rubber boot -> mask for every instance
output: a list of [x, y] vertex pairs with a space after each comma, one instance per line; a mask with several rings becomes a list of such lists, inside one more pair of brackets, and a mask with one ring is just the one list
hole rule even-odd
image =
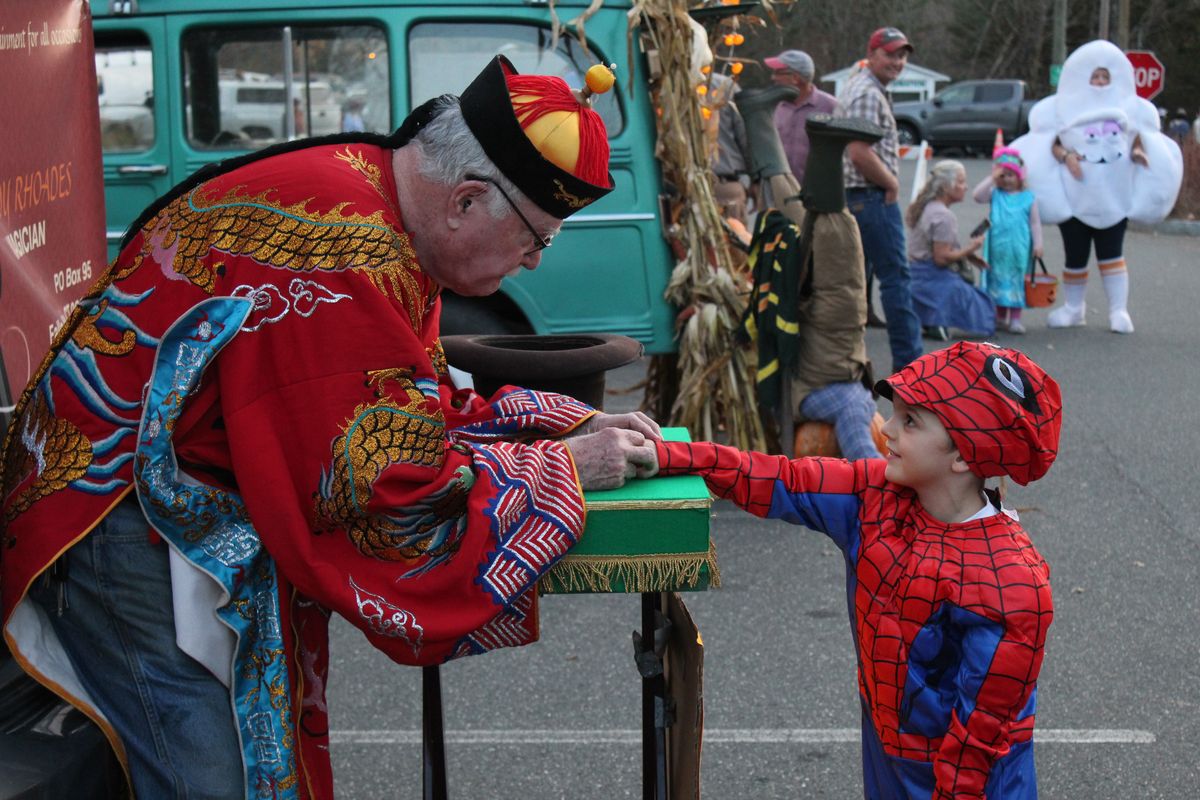
[[845, 208], [845, 198], [843, 174], [843, 151], [852, 140], [873, 143], [883, 138], [884, 129], [864, 119], [856, 118], [835, 118], [828, 114], [812, 114], [806, 121], [806, 131], [809, 137], [810, 147], [806, 163], [806, 183], [801, 192], [802, 201], [807, 211], [819, 213], [837, 213]]
[[766, 181], [773, 176], [792, 173], [773, 120], [775, 106], [781, 101], [794, 99], [800, 94], [797, 88], [777, 85], [757, 89], [744, 89], [736, 95], [736, 104], [745, 124], [747, 143], [747, 155], [750, 162], [750, 174], [752, 179]]

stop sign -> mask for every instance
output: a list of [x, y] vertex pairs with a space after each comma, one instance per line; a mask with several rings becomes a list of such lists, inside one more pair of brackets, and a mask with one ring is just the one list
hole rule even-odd
[[1133, 66], [1136, 91], [1140, 97], [1149, 100], [1158, 95], [1164, 89], [1165, 75], [1165, 67], [1155, 54], [1150, 51], [1135, 51], [1127, 51], [1126, 55]]

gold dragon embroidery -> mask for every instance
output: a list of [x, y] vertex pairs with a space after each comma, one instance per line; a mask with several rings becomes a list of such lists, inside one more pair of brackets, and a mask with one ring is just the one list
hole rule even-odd
[[435, 374], [440, 378], [447, 376], [448, 372], [448, 362], [440, 338], [434, 341], [433, 347], [426, 348], [426, 352], [434, 368]]
[[133, 330], [127, 329], [122, 332], [120, 342], [115, 342], [105, 337], [96, 326], [97, 321], [102, 317], [109, 304], [109, 299], [103, 298], [93, 307], [84, 313], [71, 335], [72, 341], [82, 349], [89, 349], [104, 355], [123, 356], [132, 351], [136, 345], [137, 335]]
[[[315, 514], [319, 527], [343, 529], [362, 554], [387, 561], [410, 561], [423, 557], [435, 559], [457, 549], [459, 524], [474, 477], [468, 467], [460, 468], [446, 484], [413, 506], [388, 514], [366, 512], [377, 479], [388, 465], [403, 463], [437, 468], [445, 461], [444, 418], [440, 409], [429, 411], [429, 400], [415, 387], [409, 370], [389, 369], [368, 372], [368, 383], [374, 386], [379, 402], [359, 405], [333, 444], [333, 459], [316, 499]], [[392, 382], [398, 384], [408, 401], [400, 404], [384, 387]]]
[[[419, 268], [409, 236], [389, 224], [382, 209], [366, 215], [353, 212], [349, 202], [339, 203], [321, 214], [308, 209], [312, 197], [286, 206], [273, 200], [274, 188], [253, 194], [239, 184], [220, 194], [207, 182], [173, 200], [144, 231], [141, 249], [128, 266], [117, 274], [118, 281], [138, 270], [147, 258], [170, 261], [170, 269], [210, 295], [225, 264], [209, 255], [214, 251], [232, 256], [245, 256], [270, 267], [303, 273], [349, 270], [364, 273], [379, 292], [404, 303], [414, 328], [421, 329], [424, 302], [417, 277]], [[348, 152], [337, 157], [349, 163], [386, 199], [377, 167]]]
[[348, 145], [344, 152], [335, 154], [335, 158], [346, 163], [353, 169], [361, 174], [373, 187], [383, 199], [388, 200], [388, 195], [382, 184], [382, 176], [380, 168], [376, 165], [369, 162], [360, 151], [354, 152]]
[[32, 482], [22, 490], [8, 507], [5, 518], [10, 521], [26, 510], [36, 501], [66, 487], [73, 481], [83, 476], [93, 461], [93, 445], [82, 432], [67, 420], [53, 417], [43, 394], [39, 391], [33, 395], [25, 417], [12, 423], [21, 430], [13, 432], [6, 455], [4, 474], [11, 483], [4, 486], [4, 497], [9, 496], [21, 482], [32, 476]]

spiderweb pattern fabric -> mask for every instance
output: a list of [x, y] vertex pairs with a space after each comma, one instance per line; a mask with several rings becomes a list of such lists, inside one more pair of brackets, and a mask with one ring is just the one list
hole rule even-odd
[[[921, 506], [912, 490], [886, 481], [884, 460], [797, 459], [744, 452], [711, 443], [661, 443], [657, 445], [662, 474], [700, 474], [713, 492], [762, 517], [778, 518], [822, 531], [838, 544], [846, 558], [859, 670], [859, 689], [866, 716], [882, 748], [881, 763], [871, 763], [871, 749], [864, 748], [864, 770], [868, 797], [893, 797], [1013, 797], [989, 782], [990, 775], [1003, 773], [1005, 786], [1020, 785], [1037, 795], [1031, 747], [1013, 747], [1032, 740], [1036, 690], [1047, 630], [1053, 617], [1048, 567], [1016, 520], [1004, 513], [954, 525], [935, 520]], [[1028, 774], [1013, 783], [1014, 772]]]
[[986, 343], [963, 342], [921, 357], [876, 386], [887, 398], [894, 392], [910, 404], [924, 407], [935, 413], [976, 475], [984, 477], [1007, 475], [1023, 485], [1042, 476], [1056, 458], [1062, 418], [1061, 394], [1057, 383], [1023, 353]]

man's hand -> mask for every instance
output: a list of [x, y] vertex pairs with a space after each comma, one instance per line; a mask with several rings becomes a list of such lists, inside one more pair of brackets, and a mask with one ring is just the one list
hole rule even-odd
[[900, 190], [899, 181], [888, 173], [891, 178], [890, 184], [883, 187], [885, 192], [884, 197], [884, 202], [889, 205], [897, 202]]
[[582, 489], [609, 489], [621, 487], [627, 480], [636, 476], [644, 478], [653, 476], [658, 470], [656, 450], [646, 436], [634, 430], [612, 427], [606, 427], [594, 433], [575, 436], [564, 440], [573, 457]]
[[866, 180], [884, 191], [884, 198], [885, 204], [892, 204], [897, 201], [900, 189], [897, 176], [893, 175], [869, 143], [859, 141], [852, 141], [847, 144], [846, 153], [854, 166]]
[[588, 419], [567, 436], [572, 437], [595, 433], [606, 428], [619, 428], [638, 432], [647, 438], [658, 441], [662, 440], [661, 428], [656, 422], [641, 411], [623, 414], [606, 414], [602, 412], [598, 412]]

